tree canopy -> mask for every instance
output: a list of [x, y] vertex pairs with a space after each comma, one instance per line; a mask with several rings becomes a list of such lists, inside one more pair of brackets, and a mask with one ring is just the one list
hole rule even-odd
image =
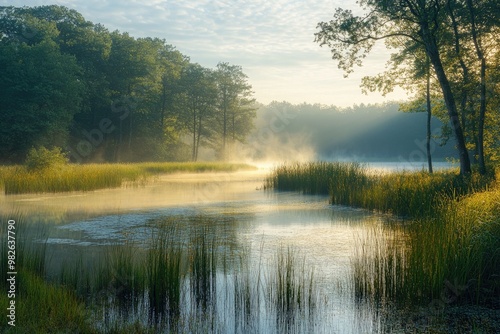
[[[385, 40], [388, 46], [396, 50], [391, 59], [393, 79], [396, 69], [405, 68], [406, 74], [419, 72], [423, 56], [427, 57], [432, 65], [434, 77], [439, 86], [441, 98], [446, 109], [448, 120], [454, 136], [460, 160], [461, 173], [469, 173], [471, 169], [468, 146], [471, 142], [477, 149], [477, 158], [481, 172], [485, 172], [484, 133], [487, 114], [499, 112], [489, 107], [499, 103], [493, 100], [498, 99], [494, 65], [499, 56], [498, 42], [500, 10], [498, 2], [494, 0], [407, 0], [397, 1], [375, 0], [362, 0], [358, 2], [364, 10], [364, 15], [355, 16], [352, 11], [338, 8], [330, 22], [319, 22], [315, 40], [322, 45], [326, 45], [331, 49], [332, 57], [347, 74], [351, 73], [355, 65], [359, 66], [378, 40]], [[369, 80], [364, 83], [376, 89], [386, 90], [394, 83], [404, 85], [404, 81], [412, 80], [410, 76], [397, 81], [387, 80], [380, 76], [376, 81]], [[407, 61], [411, 52], [413, 63]]]
[[[200, 146], [212, 150], [212, 156], [231, 158], [223, 152], [227, 141], [244, 141], [252, 126], [255, 110], [251, 89], [241, 67], [221, 62], [214, 70], [194, 63], [164, 40], [156, 38], [136, 38], [125, 32], [110, 31], [103, 26], [86, 20], [80, 13], [62, 6], [53, 5], [36, 7], [0, 7], [0, 159], [4, 162], [18, 162], [23, 160], [32, 146], [61, 147], [73, 161], [197, 160]], [[231, 75], [220, 75], [222, 63]], [[223, 117], [232, 121], [221, 126]]]

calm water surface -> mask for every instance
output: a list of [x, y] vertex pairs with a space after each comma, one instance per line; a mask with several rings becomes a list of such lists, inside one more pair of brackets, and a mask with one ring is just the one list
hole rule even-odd
[[[151, 236], [150, 230], [153, 222], [167, 218], [177, 220], [179, 229], [184, 230], [187, 237], [192, 230], [194, 218], [208, 217], [212, 223], [205, 227], [228, 240], [239, 249], [244, 250], [252, 263], [271, 267], [278, 248], [290, 248], [303, 260], [305, 271], [313, 270], [319, 296], [319, 315], [315, 320], [316, 324], [307, 331], [335, 333], [370, 333], [383, 331], [383, 326], [377, 316], [377, 312], [356, 302], [353, 294], [351, 261], [361, 236], [375, 225], [383, 223], [389, 218], [358, 209], [330, 205], [326, 196], [302, 195], [298, 193], [266, 191], [262, 189], [263, 181], [269, 170], [262, 169], [251, 172], [194, 174], [178, 174], [163, 176], [148, 184], [82, 193], [2, 196], [0, 204], [1, 214], [7, 215], [12, 212], [19, 212], [31, 219], [48, 222], [48, 253], [53, 267], [83, 253], [97, 252], [109, 245], [138, 242]], [[266, 331], [268, 325], [262, 324], [255, 331]]]

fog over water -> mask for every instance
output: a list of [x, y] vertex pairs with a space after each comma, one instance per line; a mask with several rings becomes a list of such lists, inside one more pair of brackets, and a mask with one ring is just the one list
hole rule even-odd
[[[187, 242], [194, 232], [201, 228], [234, 245], [236, 259], [242, 251], [248, 255], [249, 267], [256, 266], [253, 272], [270, 272], [274, 269], [277, 249], [293, 249], [306, 273], [312, 269], [321, 303], [315, 312], [314, 332], [334, 331], [344, 333], [377, 332], [385, 327], [377, 311], [355, 301], [352, 282], [352, 260], [357, 248], [366, 234], [391, 218], [361, 209], [329, 205], [328, 196], [314, 196], [291, 192], [279, 192], [261, 189], [273, 163], [260, 165], [258, 170], [230, 173], [175, 174], [166, 175], [141, 185], [130, 185], [115, 189], [63, 194], [21, 195], [1, 196], [2, 212], [22, 212], [27, 219], [47, 223], [47, 250], [50, 271], [56, 272], [62, 263], [70, 263], [82, 257], [98, 258], [104, 256], [105, 248], [117, 245], [141, 244], [149, 239], [158, 221], [171, 220], [176, 222], [180, 237], [185, 236]], [[259, 321], [256, 326], [261, 331], [273, 331], [276, 324], [268, 319]], [[390, 163], [379, 163], [372, 166], [381, 170], [391, 170], [405, 165]], [[219, 282], [219, 290], [230, 294], [232, 290], [226, 286], [229, 277]], [[309, 332], [311, 328], [300, 327], [296, 332]], [[221, 327], [232, 325], [221, 320]], [[264, 312], [261, 316], [265, 319], [271, 315]], [[223, 307], [218, 313], [230, 312]], [[226, 314], [223, 319], [231, 319], [231, 315]], [[232, 330], [222, 330], [228, 333]]]

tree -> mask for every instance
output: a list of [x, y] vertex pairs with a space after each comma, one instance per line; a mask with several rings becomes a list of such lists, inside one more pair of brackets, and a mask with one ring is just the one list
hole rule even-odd
[[215, 113], [221, 108], [218, 78], [211, 70], [189, 63], [189, 59], [163, 40], [156, 38], [135, 38], [119, 31], [109, 32], [104, 26], [87, 21], [80, 13], [62, 6], [53, 5], [36, 7], [0, 7], [0, 89], [0, 108], [3, 126], [0, 136], [3, 145], [0, 152], [16, 161], [22, 161], [30, 146], [62, 146], [75, 161], [101, 160], [112, 161], [164, 160], [173, 159], [188, 159], [185, 153], [187, 144], [182, 141], [186, 129], [194, 135], [191, 158], [197, 160], [199, 148], [203, 146], [211, 147], [220, 152], [220, 139], [242, 142], [250, 130], [253, 114], [251, 93], [241, 68], [228, 66], [233, 72], [228, 76], [225, 92], [224, 113]]
[[181, 74], [181, 80], [183, 88], [183, 103], [185, 107], [183, 119], [187, 129], [192, 135], [192, 161], [197, 161], [200, 145], [204, 143], [202, 139], [209, 140], [213, 135], [213, 126], [215, 114], [215, 109], [217, 98], [217, 93], [215, 84], [214, 75], [212, 71], [202, 67], [198, 64], [191, 64], [185, 68]]
[[31, 147], [43, 145], [47, 147], [63, 146], [68, 138], [70, 125], [74, 115], [80, 108], [84, 88], [81, 82], [81, 70], [74, 57], [60, 53], [59, 47], [52, 39], [55, 30], [52, 24], [42, 22], [31, 17], [27, 17], [23, 24], [27, 26], [31, 23], [37, 23], [36, 27], [31, 31], [36, 31], [31, 40], [24, 40], [3, 29], [0, 44], [0, 136], [2, 160], [17, 162], [23, 159]]
[[[422, 46], [430, 60], [441, 89], [458, 150], [460, 161], [460, 170], [462, 174], [470, 173], [471, 169], [463, 128], [456, 104], [457, 96], [453, 89], [453, 84], [450, 80], [452, 73], [445, 63], [450, 45], [450, 26], [453, 27], [453, 21], [445, 6], [445, 0], [420, 1], [412, 0], [391, 1], [377, 0], [361, 0], [360, 3], [368, 13], [364, 16], [354, 16], [351, 11], [339, 9], [334, 13], [334, 19], [329, 22], [322, 22], [318, 24], [319, 32], [315, 33], [316, 41], [331, 48], [333, 59], [338, 61], [339, 67], [348, 73], [352, 72], [353, 66], [361, 64], [364, 57], [370, 52], [376, 41], [383, 39], [405, 39]], [[487, 6], [493, 6], [491, 1], [477, 1], [473, 6], [476, 15], [483, 18], [492, 14], [487, 11]], [[467, 31], [463, 25], [461, 31]]]
[[252, 121], [255, 116], [256, 109], [253, 105], [255, 101], [252, 97], [251, 85], [247, 81], [247, 77], [243, 72], [241, 67], [223, 62], [217, 63], [216, 76], [216, 80], [218, 89], [219, 129], [220, 127], [221, 143], [220, 151], [223, 160], [226, 160], [228, 156], [227, 147], [228, 140], [233, 147], [236, 141], [241, 141], [250, 133]]

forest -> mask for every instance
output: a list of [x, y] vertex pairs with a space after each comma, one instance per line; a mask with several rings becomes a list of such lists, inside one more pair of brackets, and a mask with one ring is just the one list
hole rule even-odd
[[[442, 94], [440, 82], [424, 54], [419, 35], [404, 42], [405, 32], [387, 33], [387, 44], [401, 51], [392, 55], [386, 71], [377, 76], [364, 78], [360, 87], [366, 92], [378, 90], [385, 94], [399, 85], [413, 94], [408, 102], [395, 102], [382, 105], [358, 105], [348, 108], [305, 103], [293, 105], [285, 101], [260, 104], [254, 99], [251, 85], [241, 66], [221, 61], [212, 69], [195, 63], [162, 38], [136, 38], [125, 32], [110, 31], [102, 25], [89, 22], [77, 11], [61, 6], [52, 5], [36, 7], [0, 7], [0, 143], [0, 162], [10, 164], [23, 162], [30, 149], [39, 147], [60, 148], [72, 162], [121, 162], [223, 160], [289, 158], [291, 153], [302, 151], [298, 157], [332, 160], [346, 158], [377, 160], [406, 160], [425, 151], [440, 160], [449, 157], [464, 159], [463, 153], [484, 170], [485, 163], [500, 160], [497, 72], [493, 70], [500, 62], [492, 33], [496, 28], [495, 21], [474, 21], [475, 37], [471, 38], [462, 28], [473, 28], [466, 8], [445, 8], [444, 13], [452, 13], [450, 30], [439, 37], [442, 65], [447, 74], [456, 117], [450, 118], [449, 99]], [[345, 52], [332, 55], [348, 74], [361, 60], [363, 47], [368, 52], [375, 38], [371, 38], [369, 25], [358, 31], [351, 26], [339, 24], [353, 15], [346, 12], [338, 12], [332, 21], [318, 24], [317, 42]], [[351, 42], [341, 36], [352, 36]], [[484, 58], [477, 58], [480, 50]]]
[[191, 62], [188, 56], [182, 54], [164, 40], [156, 38], [135, 38], [124, 32], [110, 31], [102, 25], [89, 22], [77, 11], [56, 5], [36, 7], [0, 7], [0, 143], [0, 158], [3, 163], [21, 163], [32, 147], [60, 147], [73, 162], [105, 161], [114, 162], [184, 160], [197, 161], [200, 147], [209, 147], [218, 159], [225, 159], [235, 142], [242, 141], [251, 130], [256, 108], [250, 85], [241, 67], [220, 61], [213, 70]]
[[[315, 104], [295, 104], [275, 101], [258, 109], [255, 129], [248, 138], [248, 150], [251, 160], [279, 160], [290, 161], [291, 157], [301, 160], [352, 161], [390, 161], [420, 163], [426, 163], [426, 113], [413, 108], [413, 112], [401, 112], [401, 103], [393, 102], [382, 104], [363, 104], [345, 108]], [[457, 157], [452, 138], [448, 135], [446, 122], [434, 116], [431, 121], [431, 150], [432, 158], [438, 161]]]

